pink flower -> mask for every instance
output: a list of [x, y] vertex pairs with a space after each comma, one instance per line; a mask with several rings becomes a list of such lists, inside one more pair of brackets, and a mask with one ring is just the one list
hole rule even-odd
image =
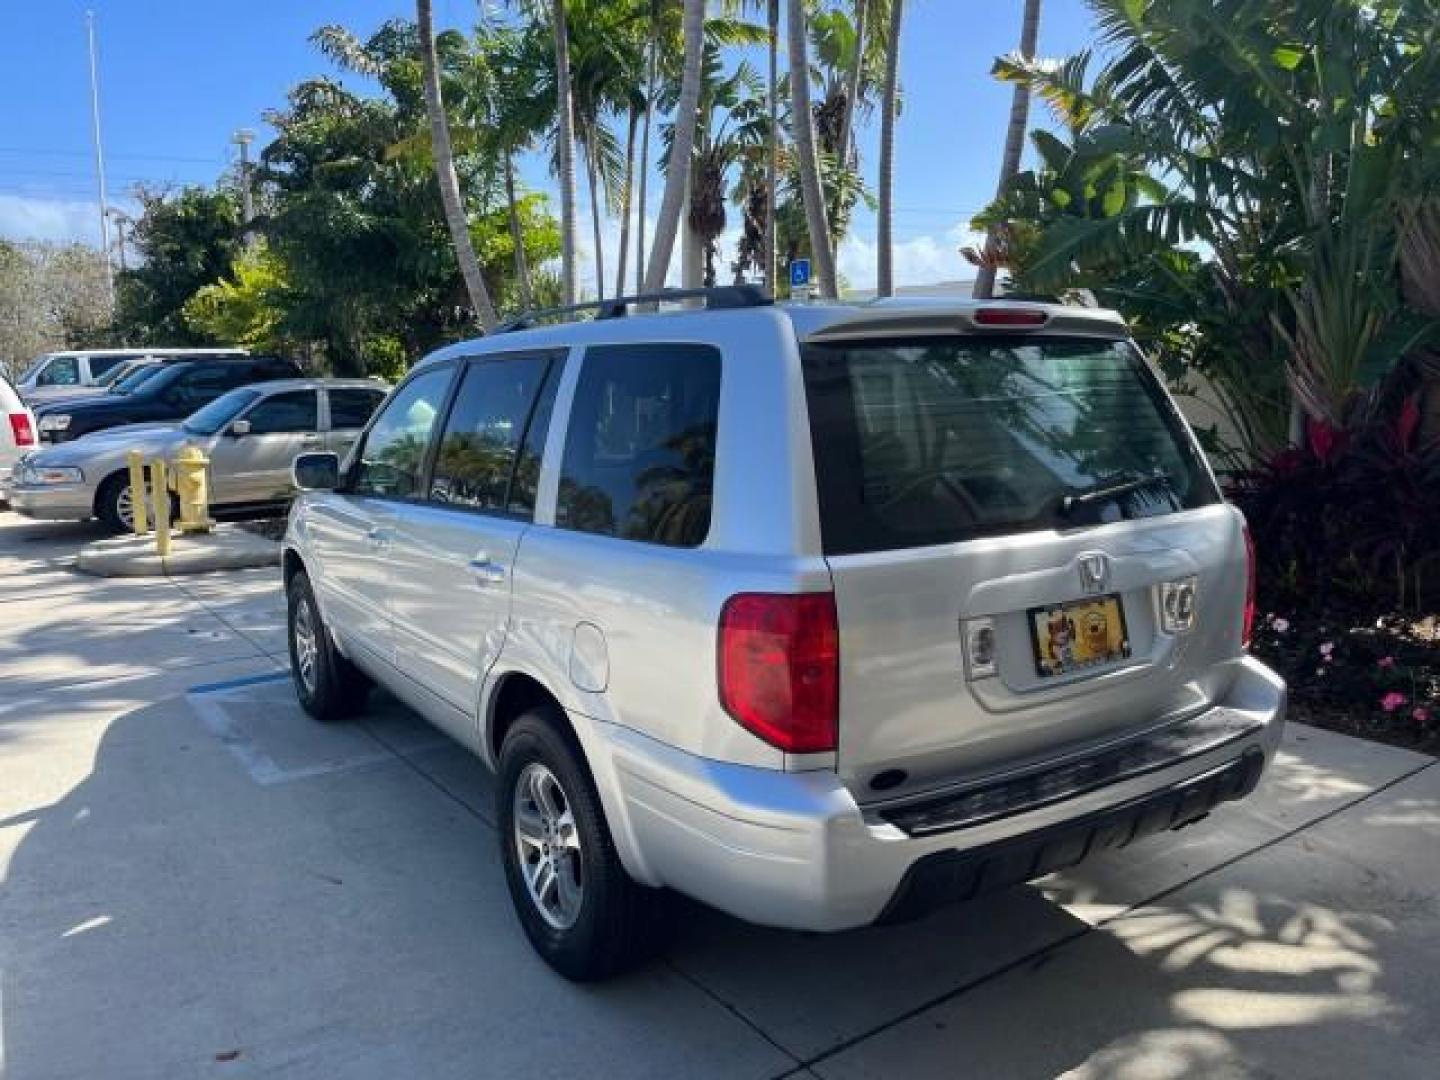
[[1325, 662], [1328, 663], [1332, 662], [1333, 658], [1332, 654], [1335, 648], [1335, 642], [1324, 642], [1319, 647], [1319, 652]]
[[1290, 624], [1288, 620], [1282, 617], [1274, 618], [1271, 625], [1276, 633], [1284, 634], [1289, 630]]
[[1430, 710], [1424, 707], [1416, 707], [1412, 713], [1412, 717], [1418, 724], [1426, 724], [1430, 719]]
[[1393, 656], [1388, 655], [1377, 660], [1377, 666], [1382, 669], [1388, 670], [1393, 668], [1395, 664], [1395, 660]]
[[1396, 691], [1390, 691], [1383, 696], [1380, 701], [1381, 708], [1387, 713], [1392, 713], [1397, 709], [1406, 704], [1408, 700], [1404, 694]]

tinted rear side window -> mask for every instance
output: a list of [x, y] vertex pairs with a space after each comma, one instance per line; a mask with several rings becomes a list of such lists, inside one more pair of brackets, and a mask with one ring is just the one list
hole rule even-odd
[[441, 438], [430, 485], [431, 499], [478, 510], [532, 510], [534, 506], [514, 505], [511, 498], [511, 486], [520, 447], [540, 389], [550, 364], [544, 356], [531, 356], [473, 362], [466, 369]]
[[[1219, 496], [1178, 417], [1135, 348], [1128, 342], [1052, 339], [1028, 341], [966, 337], [942, 341], [873, 343], [851, 346], [806, 346], [804, 357], [825, 551], [832, 555], [959, 541], [979, 536], [1076, 526], [1169, 513], [1214, 502]], [[1110, 497], [1102, 489], [1136, 481], [1145, 486]]]
[[682, 345], [597, 346], [586, 350], [567, 433], [557, 508], [557, 524], [565, 528], [678, 547], [697, 547], [709, 532], [718, 416], [721, 356], [712, 346]]
[[328, 390], [330, 409], [330, 425], [333, 430], [361, 429], [368, 421], [370, 416], [384, 399], [385, 395], [381, 390], [359, 389], [341, 389], [337, 388]]

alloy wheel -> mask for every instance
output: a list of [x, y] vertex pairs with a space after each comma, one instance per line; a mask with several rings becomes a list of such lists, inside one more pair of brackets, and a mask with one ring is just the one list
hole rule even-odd
[[513, 836], [521, 870], [532, 903], [549, 925], [556, 930], [566, 930], [574, 925], [579, 916], [583, 900], [583, 878], [581, 841], [568, 796], [552, 771], [541, 762], [530, 762], [518, 777], [513, 797]]

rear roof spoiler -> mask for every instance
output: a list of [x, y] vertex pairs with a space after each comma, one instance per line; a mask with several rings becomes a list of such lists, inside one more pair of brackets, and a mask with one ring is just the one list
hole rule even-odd
[[[800, 336], [804, 342], [821, 343], [873, 339], [948, 336], [983, 333], [1022, 336], [1037, 334], [1069, 334], [1117, 339], [1129, 337], [1127, 327], [1119, 315], [1108, 310], [1047, 305], [1020, 305], [1011, 304], [920, 307], [856, 307]], [[982, 313], [989, 311], [1009, 313], [1030, 312], [1043, 317], [1034, 322], [1020, 325], [1006, 325], [987, 321]]]

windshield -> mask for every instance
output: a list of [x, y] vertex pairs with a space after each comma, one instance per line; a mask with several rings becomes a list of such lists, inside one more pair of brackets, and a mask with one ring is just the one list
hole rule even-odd
[[836, 554], [954, 542], [978, 536], [1073, 527], [1165, 514], [1214, 502], [1219, 495], [1183, 423], [1133, 344], [1121, 341], [965, 337], [952, 339], [806, 347], [804, 359], [825, 551]]
[[246, 389], [238, 389], [223, 395], [189, 416], [182, 424], [183, 429], [191, 434], [204, 435], [212, 435], [217, 433], [260, 396], [257, 391]]
[[116, 365], [106, 372], [95, 381], [96, 386], [108, 388], [117, 384], [123, 379], [141, 368], [149, 365], [133, 361], [128, 361]]
[[52, 359], [52, 354], [42, 354], [34, 359], [31, 364], [27, 366], [19, 377], [19, 382], [24, 383], [29, 381]]
[[143, 365], [128, 373], [110, 387], [109, 392], [122, 395], [132, 393], [141, 386], [167, 369], [168, 365], [160, 364]]

